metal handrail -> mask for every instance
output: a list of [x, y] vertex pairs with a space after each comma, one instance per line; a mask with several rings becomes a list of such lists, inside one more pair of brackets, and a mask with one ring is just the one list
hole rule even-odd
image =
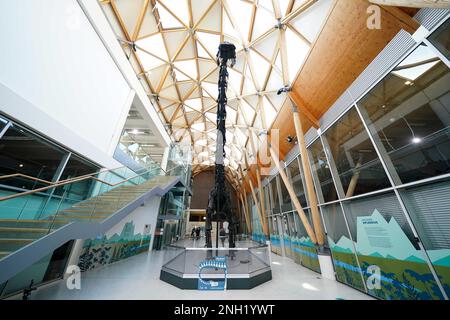
[[[82, 176], [57, 182], [49, 186], [27, 191], [22, 193], [15, 194], [3, 197], [0, 197], [0, 201], [3, 201], [23, 196], [32, 194], [54, 188], [69, 184], [86, 180], [91, 179], [110, 186], [116, 186], [123, 183], [135, 178], [143, 175], [149, 172], [150, 170], [144, 172], [123, 180], [116, 183], [110, 183], [90, 175], [86, 176]], [[102, 172], [114, 171], [115, 169], [107, 170]], [[160, 167], [159, 170], [163, 170]], [[34, 178], [37, 179], [39, 178]]]
[[[101, 169], [95, 172], [94, 172], [80, 176], [75, 177], [57, 181], [58, 182], [50, 181], [46, 180], [27, 175], [26, 174], [18, 173], [0, 176], [0, 180], [16, 177], [20, 177], [39, 182], [50, 185], [55, 185], [61, 182], [64, 182], [74, 180], [83, 177], [91, 176], [106, 172], [108, 172], [116, 170], [123, 168], [125, 168], [125, 166], [121, 166], [123, 167], [119, 167], [111, 169]], [[160, 168], [160, 169], [164, 171], [164, 170]]]

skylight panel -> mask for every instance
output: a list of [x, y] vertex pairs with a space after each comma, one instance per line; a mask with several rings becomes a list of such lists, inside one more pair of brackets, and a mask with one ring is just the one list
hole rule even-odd
[[252, 121], [254, 117], [255, 113], [254, 109], [244, 100], [241, 100], [241, 110], [244, 116], [247, 123], [250, 124]]
[[280, 9], [281, 11], [282, 16], [284, 17], [286, 14], [289, 3], [290, 0], [278, 0]]
[[229, 85], [235, 92], [239, 92], [240, 90], [240, 86], [242, 78], [242, 75], [238, 72], [230, 68], [228, 71], [229, 73]]
[[205, 117], [212, 122], [215, 123], [217, 119], [217, 115], [215, 113], [207, 112], [206, 114], [205, 112]]
[[220, 42], [220, 36], [216, 34], [207, 33], [203, 32], [196, 32], [198, 39], [201, 43], [209, 52], [213, 57], [216, 55]]
[[217, 97], [218, 95], [218, 91], [217, 84], [207, 83], [209, 82], [204, 82], [203, 81], [202, 86], [212, 97]]
[[399, 71], [393, 71], [392, 73], [405, 79], [410, 81], [414, 81], [420, 77], [438, 63], [438, 61], [427, 63], [416, 67], [404, 69]]
[[255, 74], [256, 72], [256, 77], [258, 80], [259, 84], [262, 84], [265, 80], [267, 76], [267, 74], [270, 68], [270, 64], [263, 58], [252, 50], [250, 50], [250, 56], [253, 63]]
[[247, 136], [240, 130], [236, 130], [235, 135], [239, 144], [242, 146], [246, 146], [245, 145], [247, 139]]
[[158, 9], [159, 17], [160, 15], [160, 20], [162, 27], [166, 29], [171, 28], [180, 28], [184, 26], [169, 12], [158, 2], [156, 4], [156, 8]]
[[321, 29], [323, 21], [324, 21], [333, 2], [332, 0], [323, 0], [319, 1], [309, 8], [304, 12], [294, 19], [291, 23], [295, 28], [298, 31], [311, 43], [315, 40], [319, 33]]
[[198, 146], [207, 146], [207, 140], [205, 139], [201, 139], [203, 140], [199, 140], [195, 141], [195, 145]]
[[202, 105], [201, 98], [196, 98], [194, 99], [189, 99], [185, 101], [185, 104], [195, 110], [201, 112], [202, 110]]
[[267, 127], [270, 127], [277, 115], [277, 113], [276, 111], [266, 97], [263, 97], [263, 106], [264, 110], [265, 120]]
[[273, 12], [273, 5], [272, 0], [259, 0], [258, 2], [258, 6], [261, 7], [262, 7], [267, 10], [271, 12]]
[[[293, 9], [294, 10], [300, 7], [306, 3], [308, 1], [306, 0], [296, 0], [294, 4]], [[325, 1], [321, 1], [324, 2], [328, 0], [326, 0]]]
[[175, 67], [180, 70], [186, 75], [190, 77], [194, 80], [198, 79], [197, 78], [197, 69], [196, 60], [194, 59], [192, 60], [180, 61], [174, 62]]
[[276, 23], [276, 21], [272, 13], [268, 12], [265, 8], [261, 7], [258, 7], [257, 10], [254, 23], [252, 36], [252, 40], [256, 39], [263, 34], [273, 27]]
[[229, 36], [239, 40], [240, 39], [240, 35], [238, 31], [234, 28], [226, 12], [224, 12], [223, 19], [223, 33], [229, 35]]
[[192, 80], [184, 74], [178, 70], [174, 70], [175, 76], [176, 76], [176, 80], [179, 81]]
[[216, 141], [216, 134], [217, 136], [216, 130], [211, 130], [213, 131], [208, 132], [208, 135], [207, 133], [208, 138], [214, 141]]
[[191, 125], [191, 129], [199, 131], [205, 131], [205, 124], [202, 122], [198, 122], [200, 123], [196, 123]]
[[231, 3], [230, 1], [228, 7], [230, 11], [229, 14], [233, 16], [233, 20], [239, 25], [235, 26], [238, 30], [243, 39], [247, 39], [252, 16], [252, 5], [243, 1], [234, 1]]
[[141, 50], [137, 50], [137, 52], [136, 53], [145, 71], [146, 69], [146, 71], [160, 66], [164, 64], [164, 62], [145, 52]]
[[188, 26], [189, 24], [189, 10], [187, 2], [187, 0], [164, 0], [159, 2], [163, 2], [165, 6], [179, 18], [184, 24]]
[[227, 121], [228, 119], [230, 123], [233, 124], [236, 122], [236, 118], [237, 114], [236, 111], [231, 108], [227, 108]]
[[[415, 81], [440, 61], [437, 61], [421, 64], [420, 63], [437, 57], [428, 47], [424, 46], [420, 46], [415, 50], [404, 60], [400, 63], [398, 67], [407, 67], [407, 68], [401, 70], [395, 71], [395, 68], [392, 73], [410, 81]], [[414, 67], [409, 67], [410, 65], [418, 65]]]
[[309, 45], [300, 38], [291, 30], [287, 27], [286, 32], [287, 51], [289, 71], [289, 78], [290, 82], [294, 81], [297, 73], [306, 58], [310, 48]]
[[136, 46], [140, 47], [146, 51], [151, 53], [160, 58], [168, 62], [168, 58], [167, 54], [161, 34], [157, 34], [152, 36], [144, 38], [140, 40], [136, 41]]
[[204, 152], [200, 152], [198, 155], [199, 160], [200, 159], [204, 158], [208, 158], [209, 154], [209, 152], [207, 151], [202, 151]]
[[199, 57], [206, 58], [211, 58], [209, 54], [208, 53], [198, 41], [196, 41], [197, 51]]

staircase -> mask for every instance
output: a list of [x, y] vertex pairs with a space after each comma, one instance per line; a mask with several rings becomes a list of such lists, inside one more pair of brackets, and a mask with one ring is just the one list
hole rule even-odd
[[[107, 231], [152, 196], [162, 196], [176, 185], [182, 184], [182, 177], [168, 176], [162, 170], [153, 168], [142, 173], [120, 181], [116, 183], [110, 183], [112, 175], [117, 181], [117, 172], [110, 171], [95, 175], [77, 178], [37, 189], [0, 198], [0, 284], [26, 268], [68, 241], [75, 239], [84, 239], [94, 237]], [[87, 180], [93, 180], [92, 196], [85, 199], [68, 204], [67, 197], [67, 190], [76, 189], [77, 184], [86, 183]], [[46, 204], [35, 209], [30, 203], [34, 203], [37, 199]], [[17, 216], [4, 218], [9, 210], [17, 211]], [[49, 202], [58, 193], [59, 202], [57, 208], [54, 203]], [[22, 208], [17, 208], [17, 203], [21, 203]]]

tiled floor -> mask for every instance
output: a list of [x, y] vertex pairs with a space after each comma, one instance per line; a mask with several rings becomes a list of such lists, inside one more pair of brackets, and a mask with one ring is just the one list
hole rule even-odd
[[313, 299], [345, 299], [351, 300], [370, 299], [370, 297], [347, 286], [334, 281], [323, 279], [316, 273], [298, 265], [288, 258], [284, 258], [273, 254], [272, 261], [273, 279], [251, 290], [233, 290], [217, 292], [208, 292], [192, 290], [182, 290], [159, 280], [159, 274], [164, 255], [164, 251], [156, 251], [146, 254], [141, 254], [123, 261], [94, 270], [83, 273], [81, 279], [81, 290], [68, 290], [65, 281], [59, 281], [39, 290], [32, 295], [32, 299], [173, 299], [177, 300], [214, 299], [226, 300], [231, 299], [259, 299], [263, 300], [292, 299], [308, 300]]

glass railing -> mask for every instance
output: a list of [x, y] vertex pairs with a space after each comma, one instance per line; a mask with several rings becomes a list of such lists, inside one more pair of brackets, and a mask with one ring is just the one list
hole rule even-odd
[[0, 259], [21, 247], [71, 222], [78, 221], [88, 222], [93, 221], [98, 222], [102, 221], [156, 186], [160, 185], [164, 186], [172, 180], [174, 175], [164, 172], [157, 163], [152, 163], [150, 166], [137, 173], [126, 167], [103, 171], [90, 175], [75, 178], [54, 184], [50, 182], [35, 180], [31, 177], [15, 176], [10, 179], [25, 180], [35, 182], [32, 189], [22, 189], [6, 185], [2, 186], [2, 180], [0, 176]]
[[[198, 275], [201, 265], [206, 261], [213, 260], [217, 257], [227, 257], [227, 271], [228, 275], [240, 276], [247, 275], [251, 276], [270, 270], [270, 253], [267, 245], [262, 245], [246, 248], [187, 248], [171, 245], [165, 246], [163, 270], [181, 276], [191, 276]], [[206, 271], [206, 273], [215, 273], [214, 268]]]

